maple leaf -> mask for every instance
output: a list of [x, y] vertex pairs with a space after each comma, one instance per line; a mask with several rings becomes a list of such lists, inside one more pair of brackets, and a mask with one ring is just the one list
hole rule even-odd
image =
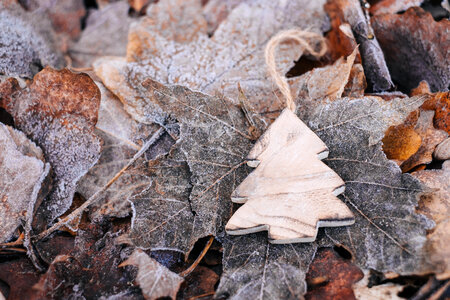
[[50, 166], [44, 159], [42, 150], [29, 140], [23, 133], [1, 123], [0, 124], [0, 242], [4, 242], [11, 238], [17, 228], [21, 225], [23, 221], [32, 220], [35, 210], [39, 205], [44, 195], [39, 195], [42, 184], [45, 192], [45, 186], [49, 183], [46, 179], [49, 172]]
[[346, 192], [340, 197], [353, 211], [356, 221], [354, 225], [346, 227], [320, 230], [316, 243], [307, 244], [277, 245], [269, 244], [265, 235], [258, 234], [240, 237], [227, 237], [223, 238], [224, 250], [224, 270], [218, 290], [217, 295], [228, 295], [232, 298], [298, 298], [306, 292], [304, 277], [318, 245], [329, 246], [336, 244], [342, 245], [352, 253], [358, 266], [366, 269], [371, 268], [381, 271], [391, 271], [407, 274], [432, 270], [425, 257], [426, 229], [431, 227], [431, 223], [424, 217], [414, 212], [418, 194], [422, 191], [420, 183], [407, 174], [402, 174], [400, 169], [392, 162], [387, 159], [381, 149], [381, 140], [385, 131], [393, 121], [398, 124], [413, 110], [418, 108], [424, 101], [425, 97], [397, 99], [386, 102], [380, 98], [367, 97], [359, 99], [339, 99], [332, 102], [319, 103], [312, 101], [300, 102], [301, 110], [299, 116], [325, 143], [330, 151], [329, 157], [324, 160], [345, 182]]
[[[164, 84], [179, 84], [211, 95], [222, 94], [232, 99], [238, 100], [237, 82], [240, 84], [250, 102], [258, 111], [271, 112], [281, 108], [284, 104], [276, 97], [277, 91], [264, 69], [264, 47], [268, 40], [281, 30], [294, 27], [307, 28], [311, 31], [319, 33], [328, 28], [328, 22], [322, 7], [325, 1], [307, 1], [303, 0], [287, 1], [244, 1], [232, 10], [210, 38], [207, 34], [207, 24], [202, 15], [202, 8], [199, 0], [182, 1], [166, 0], [150, 6], [145, 17], [130, 27], [127, 55], [122, 71], [131, 79], [122, 83], [135, 90], [129, 93], [116, 93], [125, 105], [125, 109], [137, 120], [145, 123], [152, 122], [148, 105], [139, 92], [139, 84], [147, 78], [151, 78]], [[280, 47], [277, 62], [278, 70], [285, 74], [302, 54], [302, 48], [293, 42], [287, 42]], [[111, 86], [101, 69], [106, 70], [116, 62], [112, 59], [104, 58], [93, 65], [97, 74], [101, 77], [104, 84], [113, 91], [120, 88]], [[179, 16], [176, 22], [166, 17], [169, 15]], [[190, 57], [188, 62], [185, 57]]]
[[52, 220], [66, 211], [71, 205], [77, 182], [98, 159], [101, 149], [101, 141], [93, 132], [97, 117], [97, 113], [100, 100], [100, 93], [94, 82], [85, 74], [75, 74], [67, 70], [58, 71], [47, 67], [35, 76], [32, 83], [26, 88], [15, 92], [10, 95], [3, 95], [0, 104], [13, 116], [16, 127], [23, 131], [29, 138], [42, 148], [46, 159], [51, 165], [53, 172], [53, 187], [48, 197], [38, 210], [44, 213], [45, 218]]

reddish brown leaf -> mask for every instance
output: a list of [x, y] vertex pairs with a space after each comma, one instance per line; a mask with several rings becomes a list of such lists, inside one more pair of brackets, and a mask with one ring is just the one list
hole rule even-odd
[[309, 300], [316, 299], [340, 299], [344, 300], [351, 299], [355, 299], [352, 287], [354, 283], [362, 279], [364, 275], [362, 271], [348, 259], [342, 258], [336, 251], [331, 248], [321, 248], [318, 251], [314, 259], [306, 276], [306, 280], [308, 284], [308, 291], [304, 298]]
[[420, 6], [423, 1], [424, 0], [383, 0], [378, 2], [377, 2], [372, 6], [370, 8], [370, 13], [373, 15], [386, 14], [395, 14], [401, 11], [404, 11], [411, 7], [416, 6]]
[[35, 293], [32, 288], [35, 283], [39, 281], [39, 274], [27, 257], [22, 257], [17, 259], [13, 259], [0, 263], [0, 280], [6, 283], [10, 288], [8, 297], [6, 299], [11, 300], [32, 299], [32, 297]]
[[409, 9], [403, 14], [386, 14], [374, 16], [372, 19], [373, 28], [385, 55], [386, 61], [393, 79], [400, 87], [407, 91], [416, 87], [420, 81], [425, 80], [428, 82], [433, 92], [447, 89], [450, 82], [450, 69], [448, 63], [450, 60], [450, 40], [448, 37], [448, 29], [450, 25], [450, 21], [445, 19], [438, 22], [434, 20], [431, 14], [418, 7], [414, 7]]
[[85, 74], [75, 74], [67, 70], [58, 71], [48, 67], [36, 75], [29, 87], [16, 93], [10, 97], [3, 97], [1, 104], [13, 117], [16, 126], [21, 130], [43, 150], [46, 160], [51, 164], [53, 171], [54, 186], [47, 200], [43, 202], [43, 211], [48, 211], [43, 214], [51, 220], [65, 212], [71, 205], [77, 182], [99, 158], [101, 147], [101, 141], [93, 132], [97, 119], [97, 115], [100, 102], [100, 93], [97, 87], [90, 77]]
[[425, 102], [421, 108], [425, 110], [435, 110], [435, 115], [433, 121], [435, 128], [443, 130], [450, 134], [450, 92], [444, 92], [438, 93], [432, 95], [430, 99]]
[[195, 270], [186, 277], [186, 284], [183, 290], [183, 286], [178, 296], [181, 299], [190, 299], [204, 295], [209, 295], [212, 297], [215, 291], [215, 286], [219, 279], [219, 276], [212, 270], [206, 267], [202, 266], [197, 266]]

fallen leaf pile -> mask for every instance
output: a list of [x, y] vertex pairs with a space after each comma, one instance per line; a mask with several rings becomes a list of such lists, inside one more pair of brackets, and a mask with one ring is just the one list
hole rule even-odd
[[[444, 299], [450, 291], [449, 228], [450, 127], [449, 12], [433, 1], [281, 0], [226, 0], [95, 1], [2, 0], [0, 6], [0, 299], [403, 299]], [[318, 59], [292, 40], [282, 43], [275, 54], [278, 71], [286, 75], [297, 106], [296, 115], [329, 147], [329, 156], [322, 161], [345, 181], [345, 192], [337, 197], [355, 214], [355, 225], [320, 229], [314, 243], [270, 244], [266, 232], [235, 236], [226, 235], [225, 225], [240, 205], [231, 203], [231, 193], [253, 170], [246, 165], [246, 157], [255, 142], [284, 108], [283, 96], [265, 70], [264, 47], [273, 35], [291, 28], [306, 29], [318, 35], [308, 40], [316, 51], [326, 46], [326, 54]]]

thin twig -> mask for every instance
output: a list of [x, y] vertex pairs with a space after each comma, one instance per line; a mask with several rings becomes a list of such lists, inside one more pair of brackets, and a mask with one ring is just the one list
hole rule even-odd
[[188, 300], [194, 300], [203, 298], [214, 295], [215, 294], [214, 290], [213, 292], [210, 292], [199, 295], [194, 296], [189, 298]]
[[180, 276], [185, 277], [191, 273], [197, 266], [203, 258], [209, 249], [212, 244], [214, 240], [214, 238], [215, 237], [211, 236], [204, 248], [200, 254], [191, 266], [190, 266], [185, 270], [179, 274]]
[[132, 164], [146, 152], [151, 145], [152, 145], [160, 138], [164, 131], [164, 128], [160, 128], [157, 132], [155, 132], [152, 136], [123, 168], [98, 191], [87, 200], [79, 207], [48, 229], [33, 238], [38, 240], [43, 239], [63, 226], [69, 223], [84, 212], [84, 210], [97, 201], [102, 194], [128, 169]]

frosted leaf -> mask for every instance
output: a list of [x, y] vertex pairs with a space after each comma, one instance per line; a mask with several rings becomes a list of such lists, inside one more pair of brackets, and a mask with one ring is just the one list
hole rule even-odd
[[[126, 111], [139, 121], [148, 123], [155, 122], [154, 116], [150, 114], [151, 109], [144, 109], [155, 105], [139, 93], [140, 84], [148, 77], [165, 84], [179, 84], [194, 90], [212, 95], [221, 94], [237, 102], [238, 94], [237, 84], [240, 84], [250, 103], [260, 112], [273, 112], [284, 105], [277, 95], [278, 90], [271, 81], [264, 67], [264, 48], [268, 40], [281, 30], [297, 27], [319, 33], [328, 28], [328, 22], [323, 7], [324, 1], [308, 1], [304, 0], [286, 1], [282, 0], [270, 1], [244, 1], [232, 10], [210, 38], [207, 34], [207, 23], [202, 17], [200, 1], [194, 0], [184, 1], [166, 0], [150, 6], [147, 11], [147, 16], [130, 26], [127, 60], [124, 64], [123, 71], [127, 78], [122, 84], [135, 89], [131, 94], [122, 94], [116, 84], [110, 84], [110, 75], [103, 71], [109, 68], [109, 64], [117, 64], [116, 60], [110, 61], [106, 58], [94, 64], [95, 70], [105, 84], [109, 88], [124, 102]], [[286, 73], [302, 53], [302, 48], [293, 42], [282, 44], [277, 55], [277, 64], [281, 73]], [[183, 17], [168, 21], [173, 9], [178, 14]], [[187, 23], [193, 23], [191, 27], [182, 26]]]
[[39, 194], [42, 185], [48, 185], [47, 176], [50, 168], [49, 164], [45, 162], [42, 150], [29, 140], [23, 133], [1, 123], [0, 124], [0, 243], [7, 241], [12, 237], [16, 229], [25, 221], [33, 217], [36, 208], [40, 203], [44, 195]]
[[48, 197], [41, 207], [46, 212], [45, 216], [51, 220], [59, 216], [67, 210], [71, 205], [77, 182], [97, 161], [100, 155], [101, 147], [101, 139], [94, 134], [94, 127], [97, 121], [97, 114], [100, 101], [100, 93], [94, 82], [85, 74], [75, 74], [67, 70], [56, 71], [50, 68], [46, 68], [35, 76], [29, 87], [15, 93], [8, 98], [4, 97], [1, 104], [13, 117], [16, 126], [38, 145], [42, 148], [45, 157], [52, 167], [53, 171], [53, 187]]
[[4, 1], [0, 3], [0, 73], [12, 76], [16, 75], [31, 78], [44, 66], [50, 66], [60, 68], [64, 65], [64, 59], [55, 42], [55, 35], [50, 22], [47, 18], [43, 17], [39, 12], [26, 12], [18, 4], [8, 3]]
[[162, 297], [169, 297], [176, 300], [176, 295], [184, 278], [166, 268], [141, 250], [135, 250], [128, 259], [123, 262], [120, 266], [125, 266], [132, 265], [137, 267], [138, 269], [136, 280], [139, 285], [146, 300], [158, 299]]

